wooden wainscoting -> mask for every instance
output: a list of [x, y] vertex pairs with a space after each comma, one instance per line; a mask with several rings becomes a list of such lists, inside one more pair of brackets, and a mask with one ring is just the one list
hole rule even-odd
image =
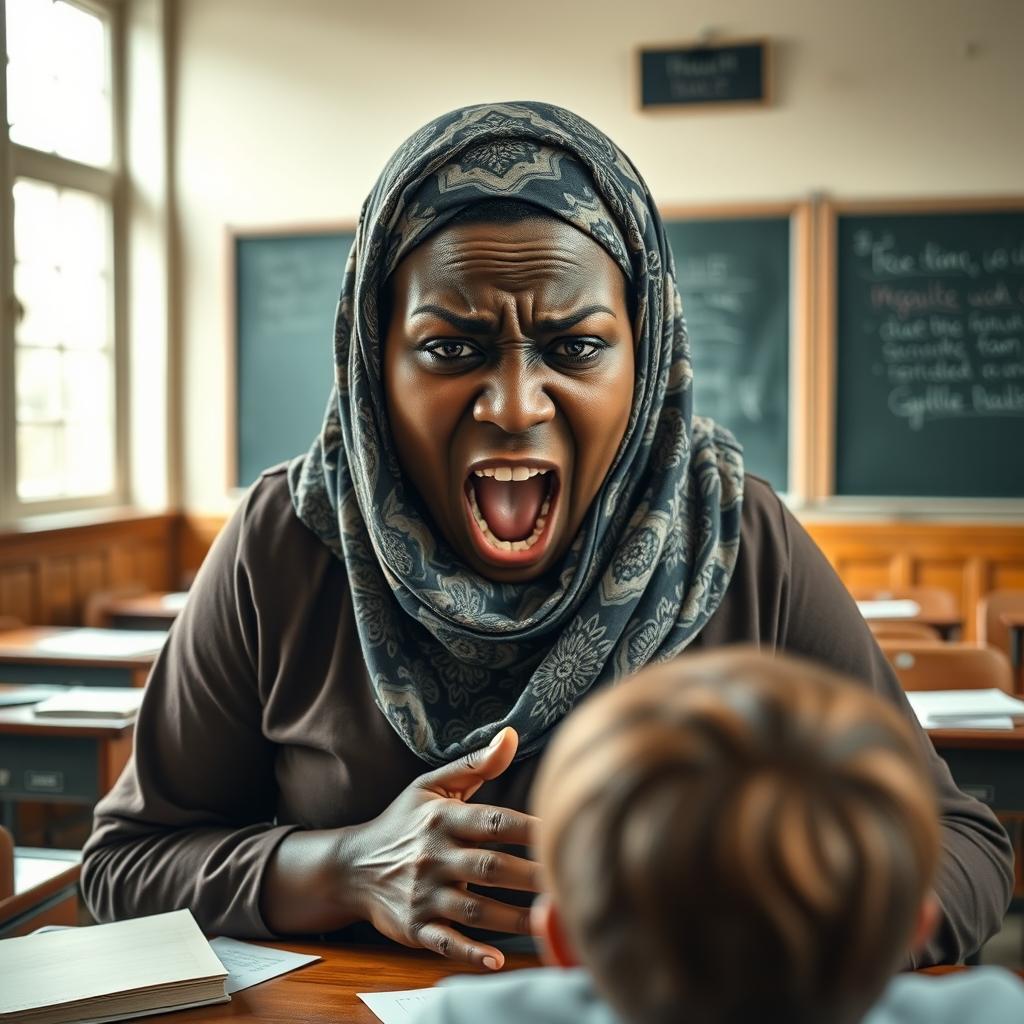
[[[11, 615], [31, 624], [78, 624], [85, 599], [92, 592], [136, 583], [151, 589], [172, 589], [190, 581], [224, 522], [224, 515], [172, 514], [125, 518], [101, 524], [31, 532], [0, 533], [0, 616]], [[943, 586], [957, 595], [964, 615], [964, 639], [975, 638], [974, 609], [980, 596], [994, 589], [1024, 589], [1024, 524], [963, 522], [959, 523], [845, 521], [811, 520], [804, 524], [848, 586], [888, 587], [914, 585]]]
[[980, 597], [995, 589], [1024, 589], [1024, 524], [991, 523], [861, 522], [808, 521], [804, 524], [848, 587], [938, 586], [949, 590], [957, 596], [964, 619], [963, 639], [976, 639], [975, 608]]
[[26, 624], [53, 625], [80, 625], [85, 601], [94, 592], [138, 584], [153, 590], [168, 590], [177, 585], [177, 534], [181, 517], [177, 514], [129, 516], [89, 524], [37, 530], [27, 528], [0, 533], [0, 616], [12, 616]]

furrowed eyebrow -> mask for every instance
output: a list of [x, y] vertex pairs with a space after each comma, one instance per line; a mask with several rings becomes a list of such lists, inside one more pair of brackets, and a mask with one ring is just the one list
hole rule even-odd
[[425, 315], [432, 315], [444, 320], [457, 329], [469, 333], [479, 334], [488, 332], [493, 329], [493, 321], [488, 317], [460, 315], [437, 305], [425, 304], [418, 307], [412, 311], [411, 316]]
[[601, 305], [591, 305], [562, 318], [539, 317], [537, 321], [539, 325], [550, 331], [559, 331], [571, 328], [596, 313], [606, 313], [615, 319], [615, 313], [608, 307]]

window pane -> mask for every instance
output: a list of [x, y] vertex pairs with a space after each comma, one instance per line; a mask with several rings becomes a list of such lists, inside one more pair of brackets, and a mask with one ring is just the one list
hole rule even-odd
[[105, 353], [69, 352], [64, 355], [63, 378], [64, 411], [66, 419], [77, 424], [88, 424], [97, 431], [104, 431], [113, 421], [113, 367], [112, 358]]
[[15, 341], [20, 346], [56, 346], [61, 342], [62, 320], [54, 298], [60, 294], [61, 280], [59, 272], [52, 268], [35, 264], [17, 263], [14, 270], [14, 288], [15, 294], [22, 307], [22, 316], [15, 329]]
[[70, 190], [62, 190], [59, 199], [56, 222], [57, 264], [66, 270], [98, 272], [108, 267], [107, 229], [108, 225], [107, 206], [103, 199], [92, 194]]
[[63, 418], [63, 404], [62, 357], [60, 352], [52, 349], [18, 349], [15, 354], [16, 372], [16, 414], [19, 422], [30, 423], [52, 423]]
[[87, 276], [62, 273], [61, 307], [59, 313], [61, 320], [61, 340], [69, 348], [97, 349], [107, 347], [109, 340], [107, 309], [107, 280], [97, 275]]
[[18, 179], [13, 185], [15, 241], [15, 259], [21, 262], [57, 266], [59, 258], [59, 222], [58, 218], [59, 200], [58, 189], [54, 186], [27, 179]]
[[108, 27], [100, 16], [59, 0], [11, 0], [6, 4], [8, 41], [8, 116], [12, 141], [95, 165], [107, 165], [111, 160], [112, 116], [108, 55], [110, 46]]
[[65, 432], [65, 490], [67, 494], [80, 495], [95, 495], [112, 491], [114, 487], [114, 448], [112, 435], [104, 429], [104, 424], [85, 423], [68, 423]]
[[18, 470], [17, 489], [19, 500], [33, 500], [58, 497], [62, 494], [63, 427], [19, 425], [17, 433], [17, 460]]

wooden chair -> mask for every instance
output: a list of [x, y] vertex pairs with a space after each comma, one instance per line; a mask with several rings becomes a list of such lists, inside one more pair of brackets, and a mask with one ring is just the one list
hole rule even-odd
[[880, 645], [905, 690], [910, 691], [928, 690], [985, 689], [999, 688], [1009, 693], [1013, 692], [1013, 677], [1009, 660], [1004, 653], [991, 646], [967, 643], [940, 643], [880, 639]]
[[[1009, 657], [1011, 653], [1011, 636], [1009, 627], [1002, 620], [1002, 615], [1008, 612], [1024, 612], [1024, 590], [998, 590], [985, 595], [978, 603], [976, 624], [978, 639], [982, 642], [999, 648]], [[1018, 692], [1024, 690], [1024, 672], [1018, 667], [1016, 684]]]
[[869, 620], [868, 626], [879, 641], [917, 641], [923, 643], [943, 643], [942, 638], [937, 630], [927, 624], [911, 621], [903, 622], [891, 620]]
[[0, 826], [0, 902], [14, 894], [14, 845], [13, 838], [8, 830]]

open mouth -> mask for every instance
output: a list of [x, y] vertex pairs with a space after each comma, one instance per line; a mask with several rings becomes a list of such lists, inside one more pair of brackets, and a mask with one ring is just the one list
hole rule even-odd
[[522, 565], [538, 561], [546, 551], [557, 504], [558, 490], [558, 472], [552, 465], [534, 461], [495, 461], [473, 465], [466, 481], [465, 491], [471, 536], [480, 556], [490, 561], [508, 565]]

